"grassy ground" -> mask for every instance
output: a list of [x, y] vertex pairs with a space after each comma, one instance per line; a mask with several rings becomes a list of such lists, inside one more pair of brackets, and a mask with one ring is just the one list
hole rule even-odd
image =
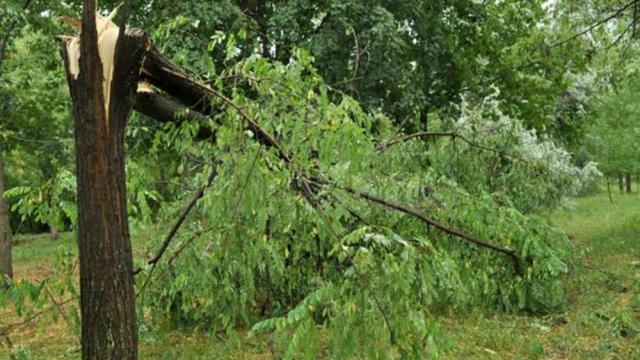
[[552, 215], [554, 222], [564, 229], [575, 245], [581, 264], [574, 268], [575, 276], [569, 280], [569, 304], [563, 313], [539, 317], [476, 314], [465, 316], [450, 316], [443, 320], [457, 345], [446, 358], [485, 359], [640, 359], [640, 335], [636, 336], [640, 311], [640, 302], [638, 296], [638, 264], [633, 262], [640, 260], [640, 195], [614, 195], [614, 204], [610, 203], [606, 194], [600, 195], [579, 199], [570, 204], [571, 209], [558, 211]]
[[[640, 195], [614, 195], [614, 204], [610, 203], [606, 193], [576, 200], [568, 208], [552, 213], [553, 220], [566, 231], [575, 244], [581, 264], [577, 264], [569, 280], [569, 304], [563, 312], [544, 316], [509, 315], [492, 313], [450, 314], [441, 315], [440, 320], [454, 343], [453, 347], [444, 357], [448, 359], [640, 359], [640, 304], [638, 274], [640, 270]], [[268, 337], [247, 339], [243, 332], [229, 336], [222, 341], [215, 337], [198, 337], [170, 331], [148, 334], [143, 331], [140, 353], [142, 359], [217, 359], [221, 358], [244, 359], [273, 359], [272, 350], [288, 340]], [[79, 357], [78, 340], [73, 329], [64, 321], [51, 322], [45, 317], [38, 325], [30, 324], [12, 330], [8, 336], [0, 340], [0, 358], [10, 356], [9, 342], [17, 359], [74, 359]], [[55, 242], [47, 237], [22, 238], [14, 251], [16, 279], [39, 280], [51, 273], [57, 258], [67, 251], [75, 251], [73, 240], [68, 234]], [[20, 320], [5, 309], [0, 311], [0, 324]]]

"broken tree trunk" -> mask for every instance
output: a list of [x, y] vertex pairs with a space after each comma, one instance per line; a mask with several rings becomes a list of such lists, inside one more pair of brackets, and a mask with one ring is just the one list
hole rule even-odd
[[137, 359], [137, 333], [132, 256], [127, 214], [125, 191], [125, 172], [124, 139], [126, 122], [134, 104], [141, 63], [147, 41], [146, 35], [141, 30], [117, 28], [109, 19], [96, 16], [96, 0], [84, 0], [82, 30], [79, 37], [62, 39], [62, 55], [65, 61], [75, 120], [78, 209], [78, 237], [80, 261], [80, 287], [82, 327], [82, 359]]

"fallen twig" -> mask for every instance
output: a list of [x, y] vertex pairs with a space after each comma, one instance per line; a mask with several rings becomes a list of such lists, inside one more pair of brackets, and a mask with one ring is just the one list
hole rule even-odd
[[53, 309], [60, 309], [60, 307], [78, 299], [77, 297], [73, 297], [61, 302], [55, 303], [55, 304], [47, 307], [36, 312], [27, 318], [20, 322], [12, 323], [0, 323], [0, 325], [3, 325], [4, 327], [0, 329], [0, 336], [6, 336], [11, 329], [18, 327], [23, 326], [33, 321], [47, 312]]
[[182, 252], [189, 245], [196, 239], [202, 235], [214, 229], [212, 228], [208, 228], [208, 229], [195, 232], [190, 238], [183, 242], [167, 261], [168, 264], [171, 264]]

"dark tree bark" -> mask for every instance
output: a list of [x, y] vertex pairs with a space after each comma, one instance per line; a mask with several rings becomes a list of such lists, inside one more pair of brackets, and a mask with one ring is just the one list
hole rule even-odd
[[169, 61], [152, 46], [145, 55], [143, 67], [143, 78], [155, 86], [165, 91], [171, 96], [176, 99], [185, 106], [206, 115], [210, 115], [214, 112], [211, 103], [211, 97], [202, 86], [198, 84], [187, 76], [182, 70], [178, 68]]
[[632, 191], [632, 183], [631, 174], [629, 173], [628, 172], [625, 176], [625, 180], [626, 190], [627, 193], [631, 193]]
[[80, 46], [79, 74], [74, 75], [70, 69], [71, 61], [68, 46], [72, 39], [62, 39], [62, 54], [65, 61], [75, 121], [78, 206], [78, 236], [80, 263], [80, 288], [82, 324], [82, 359], [137, 359], [137, 333], [132, 256], [126, 205], [124, 139], [126, 122], [134, 104], [140, 67], [147, 38], [142, 31], [121, 28], [115, 47], [114, 66], [108, 111], [105, 107], [102, 63], [99, 56], [95, 14], [96, 10], [96, 0], [84, 0]]
[[621, 174], [619, 175], [618, 176], [618, 183], [620, 192], [623, 193], [624, 191], [624, 182], [623, 175]]
[[3, 277], [13, 278], [12, 257], [12, 250], [13, 236], [10, 225], [9, 210], [3, 195], [5, 190], [4, 177], [4, 172], [3, 155], [0, 147], [0, 287], [3, 287], [7, 284], [3, 284]]

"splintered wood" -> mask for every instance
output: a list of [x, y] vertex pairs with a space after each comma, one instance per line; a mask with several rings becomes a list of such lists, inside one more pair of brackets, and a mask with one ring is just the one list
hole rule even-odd
[[[102, 84], [104, 105], [107, 118], [107, 127], [109, 119], [109, 110], [111, 90], [111, 85], [113, 77], [115, 50], [120, 30], [118, 26], [112, 21], [117, 12], [117, 8], [105, 17], [96, 12], [96, 23], [98, 38], [98, 44], [99, 56], [102, 64], [103, 80]], [[80, 22], [67, 18], [62, 18], [76, 27], [79, 32], [77, 36], [69, 37], [66, 43], [69, 60], [69, 72], [76, 80], [80, 72], [80, 68], [79, 64], [81, 51], [80, 46], [80, 35], [81, 29]]]

